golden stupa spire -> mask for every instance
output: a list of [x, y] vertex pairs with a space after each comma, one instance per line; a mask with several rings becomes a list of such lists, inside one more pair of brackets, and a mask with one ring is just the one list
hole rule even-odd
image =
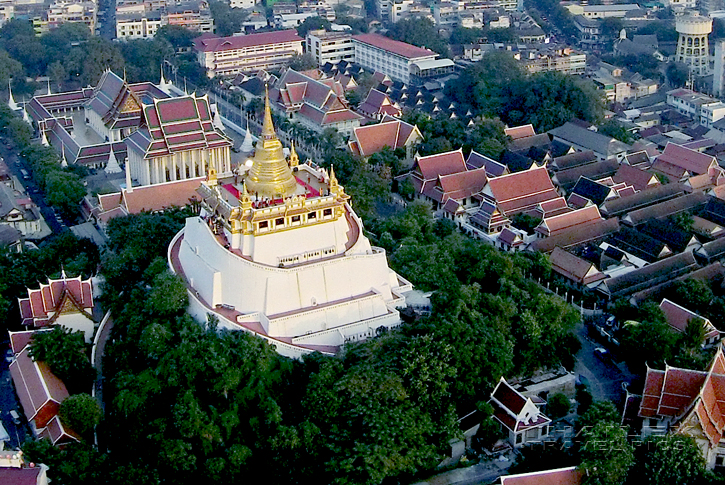
[[265, 107], [263, 124], [262, 133], [262, 139], [265, 140], [277, 139], [272, 120], [271, 110], [270, 106], [268, 88], [265, 83]]
[[290, 167], [295, 167], [299, 165], [299, 158], [295, 150], [294, 142], [292, 142], [291, 145], [289, 160], [290, 164]]
[[282, 145], [276, 135], [272, 120], [268, 90], [265, 87], [265, 109], [263, 126], [261, 138], [257, 144], [253, 160], [253, 164], [245, 181], [246, 186], [250, 193], [255, 193], [258, 197], [271, 198], [285, 198], [295, 194], [297, 187], [297, 183], [285, 158]]

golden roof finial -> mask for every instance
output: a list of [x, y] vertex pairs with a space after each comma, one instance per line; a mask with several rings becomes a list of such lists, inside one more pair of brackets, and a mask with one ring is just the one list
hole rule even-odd
[[263, 125], [262, 132], [262, 140], [268, 140], [277, 139], [273, 124], [272, 119], [271, 111], [268, 88], [268, 84], [265, 84], [265, 108]]
[[242, 182], [242, 191], [241, 195], [239, 199], [240, 203], [240, 207], [245, 210], [252, 208], [252, 201], [246, 186], [246, 182]]
[[334, 171], [334, 165], [331, 164], [329, 179], [329, 183], [331, 188], [334, 186], [336, 187], [338, 184]]
[[299, 165], [299, 158], [295, 150], [294, 141], [291, 143], [290, 156], [290, 165], [291, 167], [295, 167]]

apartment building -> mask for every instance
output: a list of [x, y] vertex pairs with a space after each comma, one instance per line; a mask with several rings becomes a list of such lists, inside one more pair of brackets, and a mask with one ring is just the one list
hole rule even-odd
[[202, 33], [214, 33], [214, 22], [210, 12], [208, 3], [205, 1], [196, 2], [192, 1], [183, 3], [171, 4], [166, 7], [164, 16], [166, 24], [180, 26], [195, 32]]
[[451, 72], [454, 70], [454, 62], [449, 59], [438, 59], [438, 54], [428, 49], [417, 47], [406, 43], [393, 40], [378, 34], [361, 34], [353, 36], [353, 41], [355, 48], [355, 62], [368, 69], [386, 74], [391, 78], [406, 83], [419, 84], [426, 78]]
[[327, 32], [324, 30], [315, 30], [308, 32], [306, 38], [306, 52], [311, 54], [316, 60], [319, 66], [328, 63], [335, 64], [343, 60], [352, 62], [355, 58], [355, 49], [351, 34], [343, 32]]
[[14, 18], [15, 12], [15, 5], [13, 0], [0, 0], [0, 27], [7, 21]]
[[164, 0], [124, 0], [116, 5], [116, 38], [120, 40], [127, 40], [154, 37], [159, 28], [165, 25], [177, 25], [198, 33], [214, 33], [214, 24], [208, 4], [205, 0], [175, 3]]
[[566, 7], [572, 15], [581, 15], [586, 18], [591, 19], [599, 19], [615, 17], [616, 18], [624, 18], [628, 13], [636, 10], [640, 10], [640, 7], [636, 4], [599, 5], [583, 5], [573, 4]]
[[571, 48], [567, 48], [557, 49], [550, 51], [539, 51], [533, 50], [526, 52], [521, 56], [520, 60], [527, 71], [531, 73], [550, 71], [557, 71], [566, 74], [584, 74], [586, 70], [586, 53], [573, 51]]
[[161, 15], [159, 10], [146, 13], [136, 13], [138, 12], [116, 14], [116, 38], [122, 40], [153, 38], [158, 30], [163, 25]]
[[76, 2], [64, 0], [56, 0], [50, 4], [46, 11], [37, 17], [33, 18], [33, 25], [37, 34], [42, 34], [50, 30], [58, 27], [62, 24], [72, 22], [85, 24], [93, 34], [95, 32], [97, 12], [97, 4], [92, 1], [86, 1]]
[[242, 72], [255, 72], [261, 70], [279, 69], [285, 66], [295, 54], [301, 55], [303, 51], [303, 40], [294, 29], [279, 31], [228, 37], [200, 37], [195, 40], [195, 48], [199, 64], [207, 68], [209, 77], [230, 75], [234, 75]]
[[681, 88], [672, 90], [667, 92], [667, 104], [677, 109], [678, 112], [698, 121], [700, 125], [711, 128], [714, 123], [725, 118], [725, 104], [718, 99], [705, 94], [696, 92], [688, 89]]

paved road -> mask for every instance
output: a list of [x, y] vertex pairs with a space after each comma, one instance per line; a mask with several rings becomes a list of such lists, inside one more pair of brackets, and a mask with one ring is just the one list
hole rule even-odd
[[2, 138], [0, 145], [0, 156], [4, 159], [10, 170], [22, 183], [25, 187], [29, 196], [39, 208], [46, 222], [54, 234], [61, 232], [67, 228], [66, 222], [47, 204], [39, 187], [33, 179], [24, 180], [21, 169], [25, 169], [29, 174], [32, 171], [23, 158], [19, 156], [16, 148], [6, 138]]
[[16, 450], [29, 434], [25, 423], [23, 422], [19, 425], [15, 425], [10, 417], [9, 412], [16, 409], [24, 422], [23, 412], [19, 405], [9, 370], [9, 364], [5, 359], [5, 353], [9, 347], [8, 341], [0, 343], [0, 348], [2, 352], [0, 363], [0, 421], [10, 437], [10, 442], [8, 448]]
[[575, 331], [582, 344], [582, 348], [578, 354], [574, 370], [577, 375], [582, 375], [588, 379], [590, 392], [595, 400], [609, 399], [616, 403], [621, 401], [624, 395], [622, 387], [622, 382], [632, 382], [634, 376], [629, 371], [624, 363], [604, 363], [594, 356], [594, 349], [603, 346], [587, 337], [586, 326], [580, 322], [577, 326]]

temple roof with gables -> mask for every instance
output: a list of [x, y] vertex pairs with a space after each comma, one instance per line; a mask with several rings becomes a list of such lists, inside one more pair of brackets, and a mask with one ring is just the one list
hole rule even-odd
[[154, 158], [196, 149], [209, 149], [221, 147], [231, 147], [232, 143], [224, 134], [214, 127], [209, 103], [206, 96], [199, 97], [192, 95], [160, 100], [154, 99], [153, 104], [143, 105], [143, 124], [139, 129], [126, 139], [127, 145], [144, 153], [145, 158]]
[[638, 417], [670, 420], [671, 425], [678, 431], [686, 435], [693, 433], [706, 436], [710, 447], [717, 447], [725, 431], [725, 416], [722, 411], [725, 407], [725, 359], [721, 346], [717, 351], [707, 372], [666, 366], [665, 371], [653, 369], [648, 367]]
[[87, 104], [87, 108], [97, 113], [109, 129], [135, 126], [139, 125], [142, 107], [142, 103], [139, 97], [124, 80], [108, 69], [102, 76], [91, 97]]
[[50, 279], [47, 284], [40, 284], [40, 288], [36, 290], [28, 290], [28, 298], [18, 300], [23, 325], [39, 327], [51, 324], [63, 313], [81, 313], [92, 320], [92, 310], [94, 305], [91, 279], [82, 280], [80, 276], [73, 278], [68, 278], [63, 271], [62, 277], [56, 280]]

